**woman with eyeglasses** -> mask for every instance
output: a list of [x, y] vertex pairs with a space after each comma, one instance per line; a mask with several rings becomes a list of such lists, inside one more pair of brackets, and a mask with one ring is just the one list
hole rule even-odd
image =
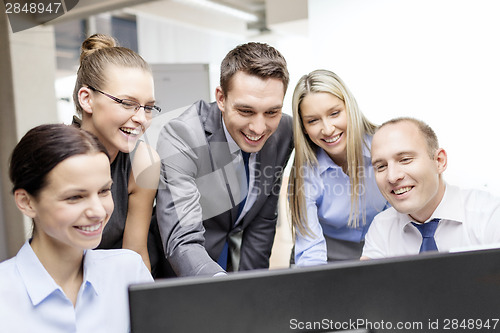
[[134, 283], [153, 282], [151, 275], [138, 254], [129, 250], [92, 250], [100, 243], [102, 232], [113, 211], [113, 199], [110, 192], [112, 184], [109, 157], [103, 145], [92, 134], [69, 125], [57, 124], [39, 125], [30, 130], [18, 143], [11, 156], [9, 171], [15, 203], [21, 212], [32, 220], [32, 234], [19, 251], [15, 257], [0, 263], [0, 332], [129, 332], [128, 286]]
[[115, 203], [115, 209], [103, 233], [102, 240], [98, 248], [105, 249], [125, 248], [133, 250], [141, 255], [147, 267], [152, 270], [147, 246], [148, 233], [160, 172], [159, 157], [155, 150], [139, 139], [151, 123], [153, 117], [162, 110], [155, 105], [153, 77], [151, 69], [144, 59], [130, 49], [118, 46], [113, 38], [100, 34], [95, 34], [86, 39], [82, 44], [79, 68], [73, 96], [77, 113], [82, 118], [75, 121], [84, 129], [95, 135], [106, 148], [110, 155], [113, 184], [112, 192]]

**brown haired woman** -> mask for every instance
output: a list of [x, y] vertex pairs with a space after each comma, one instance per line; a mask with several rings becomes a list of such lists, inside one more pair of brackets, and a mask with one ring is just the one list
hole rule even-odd
[[25, 243], [15, 257], [0, 264], [0, 332], [129, 332], [128, 285], [141, 282], [151, 282], [152, 278], [140, 256], [132, 250], [120, 250], [92, 251], [100, 243], [102, 232], [113, 211], [113, 200], [110, 191], [112, 185], [109, 160], [106, 150], [93, 135], [72, 126], [59, 125], [41, 125], [29, 131], [21, 140], [13, 151], [10, 166], [10, 177], [13, 184], [14, 199], [21, 212], [33, 220], [33, 232], [30, 240]]
[[93, 133], [107, 149], [110, 155], [113, 183], [112, 192], [115, 203], [115, 209], [105, 230], [99, 248], [106, 249], [127, 248], [135, 251], [141, 255], [147, 267], [151, 269], [147, 246], [148, 233], [160, 172], [159, 155], [150, 147], [139, 139], [151, 123], [152, 118], [161, 110], [155, 104], [153, 79], [151, 69], [144, 59], [130, 49], [117, 46], [113, 38], [100, 34], [95, 34], [86, 39], [83, 43], [76, 83], [73, 96], [77, 112], [81, 118], [81, 128]]

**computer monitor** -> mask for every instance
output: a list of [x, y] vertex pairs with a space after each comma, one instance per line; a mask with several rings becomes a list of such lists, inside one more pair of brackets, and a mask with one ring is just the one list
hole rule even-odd
[[147, 284], [134, 285], [129, 287], [131, 327], [133, 333], [173, 332], [202, 332], [233, 333], [254, 332], [258, 333], [351, 331], [358, 332], [438, 332], [500, 330], [500, 249], [458, 253], [434, 254], [357, 262], [334, 263], [317, 267], [307, 268], [233, 273], [223, 277], [185, 278], [169, 279]]

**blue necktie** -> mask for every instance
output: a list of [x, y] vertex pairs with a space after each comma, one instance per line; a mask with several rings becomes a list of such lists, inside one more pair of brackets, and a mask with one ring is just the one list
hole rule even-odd
[[439, 223], [440, 219], [434, 219], [424, 224], [420, 224], [412, 222], [413, 225], [415, 225], [422, 235], [422, 242], [419, 253], [438, 250], [434, 237], [435, 232]]
[[[223, 249], [217, 261], [217, 262], [225, 271], [227, 268], [228, 256], [228, 252], [229, 246], [228, 242], [226, 241], [224, 245]], [[245, 152], [241, 151], [245, 169], [245, 174], [246, 178], [247, 179], [240, 183], [245, 183], [246, 181], [247, 187], [248, 190], [249, 180], [249, 159], [250, 153]], [[237, 220], [242, 211], [246, 201], [248, 194], [246, 194], [242, 201], [239, 203], [238, 208], [238, 217], [235, 219]]]

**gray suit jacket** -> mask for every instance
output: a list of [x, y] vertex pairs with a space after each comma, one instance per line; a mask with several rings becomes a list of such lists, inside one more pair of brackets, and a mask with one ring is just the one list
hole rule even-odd
[[267, 141], [256, 157], [255, 185], [258, 191], [257, 199], [238, 225], [234, 226], [238, 213], [238, 204], [241, 200], [239, 189], [232, 181], [236, 176], [232, 161], [235, 157], [231, 154], [224, 132], [221, 112], [215, 103], [209, 104], [203, 101], [198, 101], [177, 118], [168, 122], [161, 131], [157, 147], [158, 152], [162, 160], [162, 173], [160, 187], [157, 194], [156, 217], [165, 255], [177, 276], [213, 275], [224, 270], [215, 262], [223, 250], [225, 242], [234, 236], [242, 243], [233, 250], [240, 252], [239, 270], [269, 268], [269, 259], [274, 238], [277, 218], [277, 207], [283, 170], [293, 149], [292, 120], [290, 116], [283, 115], [277, 130]]

